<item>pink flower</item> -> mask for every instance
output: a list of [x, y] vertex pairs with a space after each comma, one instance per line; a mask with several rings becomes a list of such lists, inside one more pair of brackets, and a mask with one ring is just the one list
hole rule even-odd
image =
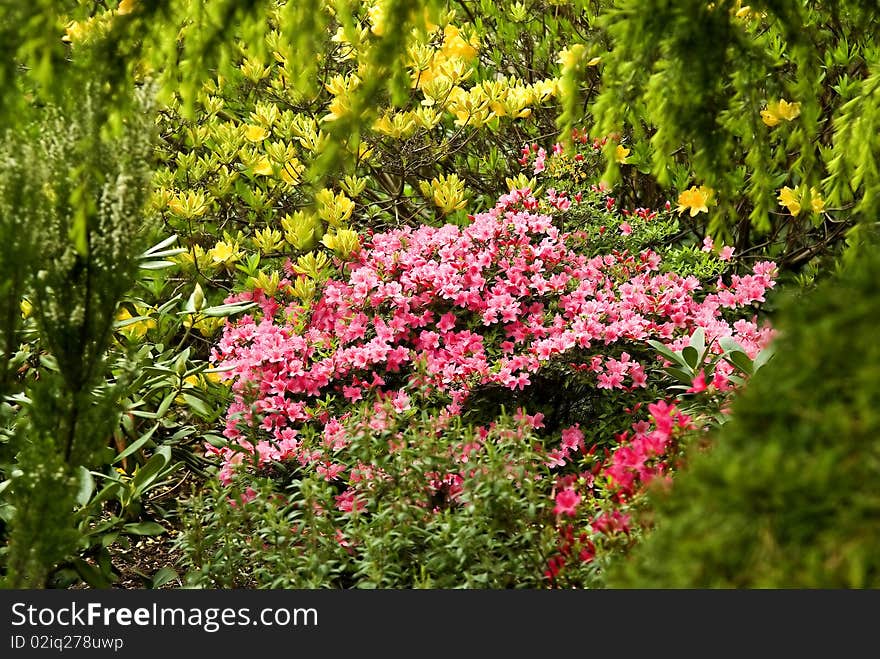
[[705, 374], [703, 370], [700, 370], [699, 372], [693, 380], [691, 387], [687, 389], [686, 393], [698, 393], [706, 391], [707, 387]]
[[584, 446], [584, 436], [577, 423], [576, 425], [570, 427], [562, 430], [561, 437], [562, 448], [570, 452], [577, 449], [583, 450]]
[[553, 449], [547, 454], [547, 459], [544, 464], [549, 468], [562, 467], [566, 465], [567, 452], [559, 449]]
[[555, 500], [556, 504], [554, 510], [555, 515], [566, 514], [570, 516], [575, 516], [578, 504], [580, 503], [581, 497], [575, 490], [569, 488], [563, 490], [557, 494]]
[[731, 246], [723, 246], [719, 254], [719, 259], [723, 261], [728, 261], [732, 256], [734, 252], [735, 248]]
[[619, 227], [622, 235], [629, 235], [632, 233], [632, 229], [631, 225], [627, 222], [623, 222]]
[[[353, 465], [346, 452], [354, 435], [343, 415], [362, 399], [374, 409], [357, 430], [373, 432], [396, 431], [423, 392], [451, 415], [464, 412], [474, 388], [495, 384], [521, 390], [531, 385], [550, 359], [585, 371], [598, 388], [609, 390], [624, 406], [649, 386], [647, 370], [630, 356], [642, 354], [651, 339], [680, 351], [695, 327], [704, 327], [708, 335], [734, 337], [752, 357], [771, 339], [772, 330], [755, 325], [752, 308], [775, 285], [776, 266], [768, 262], [757, 264], [750, 275], [732, 276], [705, 291], [699, 279], [661, 271], [661, 256], [651, 251], [585, 255], [582, 236], [563, 234], [527, 187], [502, 195], [493, 209], [470, 216], [468, 225], [406, 227], [365, 235], [358, 257], [320, 283], [314, 303], [306, 307], [282, 285], [274, 297], [249, 292], [232, 295], [228, 302], [256, 300], [260, 308], [227, 324], [211, 353], [212, 362], [223, 369], [232, 394], [223, 432], [231, 446], [205, 449], [220, 460], [220, 478], [229, 483], [238, 465], [257, 467], [276, 460], [290, 460], [330, 477], [338, 476], [327, 465]], [[674, 409], [659, 403], [649, 407], [655, 424], [620, 442], [608, 469], [615, 482], [635, 487], [662, 470], [659, 462], [681, 419]], [[579, 427], [563, 429], [560, 444], [545, 457], [553, 468], [570, 469], [570, 453], [585, 448]], [[628, 219], [650, 220], [656, 212], [640, 208], [614, 219], [624, 235], [633, 229]], [[581, 196], [585, 203], [606, 203], [610, 213], [621, 213], [606, 191], [598, 186]], [[571, 194], [550, 190], [542, 203], [556, 214], [565, 212]], [[717, 365], [713, 384], [722, 391], [731, 387], [726, 363]], [[517, 432], [541, 430], [543, 418], [523, 414]], [[522, 153], [539, 168], [546, 166], [547, 153], [535, 146]], [[709, 384], [696, 377], [694, 389]], [[296, 276], [289, 264], [286, 276]]]
[[711, 252], [714, 248], [714, 242], [711, 236], [707, 236], [703, 239], [702, 250], [704, 252]]

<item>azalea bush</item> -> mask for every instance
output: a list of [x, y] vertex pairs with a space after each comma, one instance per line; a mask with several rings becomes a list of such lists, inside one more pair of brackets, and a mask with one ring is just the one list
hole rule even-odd
[[[390, 396], [405, 408], [408, 388], [428, 385], [455, 413], [463, 409], [475, 388], [495, 386], [522, 392], [548, 363], [565, 362], [572, 378], [585, 377], [610, 395], [647, 388], [652, 354], [645, 341], [657, 338], [672, 346], [685, 341], [697, 326], [704, 327], [710, 344], [722, 336], [734, 336], [753, 357], [770, 332], [747, 319], [728, 321], [724, 315], [763, 300], [776, 268], [770, 263], [757, 263], [753, 273], [720, 283], [715, 292], [698, 297], [699, 279], [659, 272], [661, 257], [654, 252], [608, 254], [587, 258], [574, 248], [578, 238], [560, 232], [550, 215], [536, 213], [538, 201], [525, 190], [514, 190], [489, 211], [476, 215], [468, 226], [420, 227], [373, 235], [342, 269], [348, 277], [328, 279], [307, 297], [297, 290], [297, 282], [317, 273], [299, 273], [304, 267], [290, 264], [274, 295], [243, 293], [230, 300], [254, 299], [263, 311], [227, 327], [214, 355], [217, 364], [227, 369], [236, 399], [228, 414], [225, 435], [236, 444], [253, 445], [262, 458], [296, 456], [302, 451], [297, 436], [299, 424], [324, 416], [324, 424], [341, 414], [340, 406], [372, 396]], [[243, 454], [229, 446], [219, 449], [229, 469]], [[725, 369], [716, 371], [716, 387], [726, 387]], [[254, 433], [265, 432], [268, 438], [254, 441]]]
[[[2, 44], [0, 114], [11, 129], [3, 138], [1, 279], [0, 458], [0, 568], [9, 583], [110, 585], [118, 576], [111, 561], [133, 536], [185, 525], [181, 544], [194, 586], [602, 586], [605, 564], [651, 531], [647, 484], [669, 484], [691, 445], [706, 446], [706, 431], [727, 423], [735, 393], [769, 360], [768, 292], [777, 283], [810, 284], [845, 241], [858, 246], [857, 220], [874, 221], [875, 52], [864, 3], [686, 2], [547, 0], [448, 3], [443, 0], [113, 0], [37, 0], [0, 8]], [[64, 106], [70, 127], [39, 128], [49, 109]], [[194, 493], [179, 519], [174, 501], [191, 479]], [[50, 132], [64, 149], [41, 147]]]
[[[755, 358], [772, 334], [742, 311], [763, 301], [776, 273], [772, 263], [758, 263], [750, 275], [734, 275], [705, 292], [698, 278], [661, 271], [662, 256], [648, 248], [634, 254], [624, 250], [589, 256], [590, 244], [584, 231], [562, 232], [558, 226], [570, 209], [559, 210], [558, 193], [539, 200], [526, 189], [505, 194], [490, 211], [476, 215], [467, 226], [405, 228], [370, 236], [342, 262], [289, 263], [272, 296], [260, 291], [235, 295], [228, 302], [256, 301], [261, 311], [227, 325], [213, 355], [217, 367], [230, 380], [235, 399], [227, 414], [226, 443], [206, 447], [221, 459], [220, 481], [248, 488], [248, 478], [275, 474], [283, 501], [304, 496], [296, 482], [304, 478], [331, 483], [333, 496], [317, 505], [329, 519], [310, 522], [325, 528], [335, 515], [370, 509], [371, 483], [362, 472], [377, 469], [362, 446], [405, 424], [414, 407], [428, 411], [434, 425], [451, 415], [470, 426], [457, 426], [454, 437], [471, 437], [475, 427], [490, 425], [511, 406], [520, 406], [520, 419], [529, 419], [533, 477], [546, 483], [541, 496], [575, 515], [578, 501], [592, 497], [586, 474], [599, 469], [616, 495], [632, 493], [634, 479], [650, 479], [652, 465], [672, 449], [673, 428], [690, 429], [690, 418], [654, 402], [665, 397], [669, 380], [651, 374], [661, 364], [652, 339], [672, 351], [688, 345], [695, 329], [703, 333], [707, 353], [723, 354], [722, 338], [737, 342], [744, 354]], [[420, 486], [446, 491], [464, 486], [467, 471], [446, 466], [419, 472]], [[700, 390], [729, 391], [735, 364], [719, 359], [710, 383], [696, 382]], [[555, 562], [545, 578], [555, 578], [572, 544], [564, 533], [553, 535]], [[632, 456], [617, 462], [604, 463], [605, 454], [628, 444]], [[369, 410], [360, 426], [351, 406], [362, 404]], [[603, 516], [588, 504], [585, 527]], [[301, 281], [320, 281], [303, 295]], [[411, 441], [433, 434], [422, 427]], [[447, 438], [446, 448], [468, 440]], [[590, 554], [585, 539], [576, 553]], [[566, 474], [565, 488], [552, 485]], [[650, 432], [649, 408], [657, 431]], [[615, 500], [603, 493], [600, 502]]]
[[[557, 442], [573, 453], [587, 448], [579, 427], [566, 428], [554, 440], [544, 435], [542, 414], [503, 414], [486, 426], [475, 426], [450, 413], [411, 409], [400, 412], [391, 404], [357, 406], [344, 423], [345, 448], [335, 452], [336, 463], [273, 464], [223, 487], [216, 482], [190, 500], [186, 526], [178, 541], [188, 568], [188, 584], [201, 587], [346, 588], [525, 588], [602, 586], [604, 565], [615, 555], [630, 548], [638, 534], [630, 514], [638, 508], [643, 485], [664, 474], [682, 446], [679, 441], [690, 428], [690, 419], [663, 402], [648, 407], [648, 417], [633, 423], [635, 435], [621, 439], [620, 448], [609, 457], [590, 451], [577, 460], [577, 468], [563, 469], [548, 459], [548, 446]], [[335, 440], [342, 443], [340, 427]]]

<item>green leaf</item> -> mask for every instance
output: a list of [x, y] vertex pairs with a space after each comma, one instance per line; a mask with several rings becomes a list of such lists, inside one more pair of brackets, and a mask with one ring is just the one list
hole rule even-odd
[[157, 423], [146, 433], [127, 447], [114, 459], [113, 464], [116, 464], [137, 451], [147, 443], [160, 425]]
[[148, 535], [146, 536], [160, 535], [166, 532], [166, 528], [155, 522], [140, 522], [123, 525], [122, 532], [134, 535]]
[[698, 327], [691, 336], [689, 343], [700, 355], [705, 351], [705, 331], [703, 327]]
[[163, 417], [168, 411], [173, 401], [177, 394], [177, 391], [170, 391], [165, 397], [160, 404], [156, 412], [156, 417], [159, 418]]
[[680, 354], [674, 352], [661, 343], [653, 340], [648, 340], [647, 343], [653, 347], [664, 357], [669, 361], [680, 365], [683, 367], [688, 367], [687, 363]]
[[179, 265], [173, 261], [163, 260], [153, 260], [151, 261], [146, 261], [139, 264], [139, 268], [146, 270], [158, 270]]
[[201, 437], [208, 443], [217, 448], [221, 448], [227, 445], [228, 440], [219, 436], [212, 434], [206, 434]]
[[79, 466], [77, 470], [79, 482], [79, 485], [75, 501], [80, 507], [84, 506], [88, 503], [95, 491], [96, 487], [94, 479], [88, 470], [83, 466]]
[[132, 479], [131, 484], [135, 492], [135, 496], [139, 496], [153, 481], [156, 477], [170, 461], [170, 447], [166, 446], [161, 446], [154, 454], [142, 467], [138, 469]]
[[180, 579], [178, 573], [173, 569], [166, 566], [157, 571], [153, 576], [150, 582], [150, 587], [156, 589], [174, 580]]
[[248, 303], [244, 304], [229, 304], [210, 307], [201, 310], [201, 313], [207, 316], [216, 317], [220, 317], [232, 315], [252, 308], [256, 306], [256, 303]]
[[193, 395], [184, 393], [183, 397], [189, 407], [199, 415], [204, 418], [209, 418], [212, 414], [212, 413], [203, 400]]
[[73, 563], [77, 572], [85, 582], [94, 588], [103, 589], [108, 589], [112, 587], [112, 583], [108, 577], [99, 569], [80, 558], [76, 558]]
[[114, 328], [118, 329], [143, 321], [150, 320], [150, 317], [146, 316], [137, 316], [129, 318], [123, 320], [114, 322]]
[[686, 384], [690, 387], [694, 378], [694, 373], [690, 371], [673, 367], [665, 368], [665, 372], [684, 384]]
[[85, 210], [81, 208], [75, 211], [73, 215], [73, 220], [69, 232], [69, 237], [79, 255], [84, 258], [88, 258], [88, 239], [87, 216]]
[[682, 355], [685, 361], [692, 369], [696, 369], [699, 362], [700, 355], [697, 349], [691, 345], [689, 345], [684, 347], [682, 351]]
[[725, 353], [735, 351], [745, 353], [745, 348], [731, 337], [725, 336], [718, 339], [719, 344]]
[[775, 348], [771, 345], [763, 349], [758, 353], [753, 361], [753, 369], [756, 371], [765, 365], [775, 354]]
[[725, 359], [748, 375], [752, 375], [754, 371], [753, 362], [743, 351], [735, 350], [724, 355]]
[[[142, 259], [154, 258], [161, 255], [165, 255], [164, 249], [174, 243], [178, 237], [176, 233], [148, 249], [138, 257]], [[178, 253], [177, 248], [167, 251], [172, 251]], [[182, 251], [186, 251], [184, 248], [178, 248]]]

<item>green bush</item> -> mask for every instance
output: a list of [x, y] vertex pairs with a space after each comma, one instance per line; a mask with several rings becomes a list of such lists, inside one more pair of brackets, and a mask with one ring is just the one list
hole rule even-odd
[[718, 434], [710, 450], [692, 456], [689, 466], [678, 475], [670, 495], [655, 495], [654, 530], [628, 560], [616, 565], [608, 582], [611, 587], [855, 588], [880, 587], [880, 492], [876, 485], [880, 470], [880, 346], [875, 338], [880, 306], [876, 285], [880, 277], [880, 257], [868, 255], [807, 297], [790, 299], [778, 325], [781, 331], [775, 359], [755, 377], [733, 407], [733, 417]]
[[[299, 467], [283, 462], [269, 468], [270, 478], [241, 474], [229, 488], [212, 480], [188, 502], [191, 514], [183, 515], [184, 529], [178, 539], [189, 586], [203, 587], [318, 588], [536, 588], [542, 586], [548, 557], [553, 553], [557, 534], [548, 491], [552, 480], [542, 463], [544, 450], [526, 426], [504, 417], [482, 432], [454, 417], [443, 418], [412, 410], [405, 420], [364, 408], [355, 425], [347, 454], [365, 486], [351, 500], [342, 480], [326, 473], [330, 464], [317, 461]], [[377, 431], [376, 420], [387, 416], [388, 427]], [[309, 446], [319, 446], [323, 438], [316, 434]], [[456, 477], [466, 462], [468, 478]], [[593, 573], [593, 566], [586, 565], [583, 573]]]

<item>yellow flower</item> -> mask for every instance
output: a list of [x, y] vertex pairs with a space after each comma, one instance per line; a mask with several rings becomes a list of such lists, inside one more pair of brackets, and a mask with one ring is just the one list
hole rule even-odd
[[[806, 192], [803, 186], [795, 190], [786, 186], [781, 189], [777, 198], [780, 204], [788, 209], [789, 213], [793, 216], [797, 216], [803, 208], [805, 199]], [[819, 214], [825, 212], [825, 202], [821, 195], [812, 185], [810, 188], [810, 209], [815, 213]]]
[[244, 134], [246, 139], [255, 143], [262, 142], [268, 135], [266, 129], [258, 125], [246, 125]]
[[767, 108], [761, 111], [761, 117], [763, 122], [768, 126], [772, 127], [778, 125], [781, 120], [791, 121], [798, 117], [800, 113], [800, 102], [789, 102], [784, 99], [779, 99], [781, 100], [768, 103]]
[[569, 48], [564, 49], [558, 54], [557, 62], [563, 66], [563, 68], [568, 69], [574, 68], [580, 61], [584, 54], [585, 48], [582, 44], [576, 44]]
[[596, 56], [587, 61], [586, 65], [591, 67], [593, 66], [597, 66], [601, 61], [601, 57], [597, 56]]
[[788, 121], [791, 121], [800, 115], [800, 103], [798, 102], [790, 103], [781, 98], [778, 104], [778, 113], [780, 117]]
[[386, 11], [384, 6], [381, 2], [368, 8], [367, 16], [371, 26], [370, 31], [375, 35], [380, 37], [384, 35], [385, 31], [385, 15]]
[[685, 209], [690, 209], [691, 218], [701, 212], [708, 212], [708, 207], [712, 200], [714, 191], [706, 186], [693, 186], [680, 194], [678, 198], [678, 203], [677, 212], [682, 213]]
[[120, 15], [125, 15], [130, 13], [136, 9], [137, 5], [137, 0], [121, 0], [117, 8], [117, 13]]
[[22, 299], [20, 303], [20, 309], [22, 318], [25, 319], [31, 315], [32, 311], [32, 305], [30, 301], [26, 299]]
[[442, 55], [446, 57], [459, 57], [467, 61], [469, 61], [477, 55], [477, 48], [473, 39], [469, 42], [462, 37], [458, 28], [452, 25], [447, 25], [444, 30], [444, 39], [441, 51]]
[[825, 210], [825, 204], [824, 200], [819, 192], [817, 192], [815, 188], [811, 186], [810, 190], [811, 198], [811, 207], [814, 213], [823, 213]]
[[[156, 327], [156, 321], [151, 318], [144, 320], [139, 320], [120, 328], [119, 331], [131, 339], [139, 339], [144, 337], [148, 330]], [[116, 321], [125, 321], [133, 318], [130, 312], [124, 306], [117, 314]], [[143, 311], [137, 310], [140, 315], [143, 315]]]
[[281, 179], [286, 183], [290, 185], [296, 185], [300, 180], [301, 175], [305, 168], [305, 167], [295, 156], [292, 159], [285, 163], [281, 170], [280, 175]]
[[787, 186], [786, 186], [781, 189], [777, 198], [781, 206], [786, 207], [792, 216], [797, 216], [801, 210], [801, 205], [795, 191]]
[[230, 243], [223, 241], [218, 241], [216, 245], [207, 252], [212, 262], [218, 266], [230, 267], [241, 258], [237, 242]]
[[[183, 323], [186, 328], [195, 328], [204, 338], [210, 338], [225, 324], [225, 318], [221, 317], [209, 317], [205, 316], [201, 317], [194, 323], [194, 314], [187, 314], [184, 319]], [[185, 381], [189, 381], [188, 377]]]
[[764, 124], [770, 127], [776, 126], [780, 121], [779, 117], [768, 109], [766, 109], [761, 111], [761, 117]]
[[626, 148], [622, 145], [618, 144], [615, 150], [615, 158], [618, 163], [622, 164], [626, 164], [626, 160], [630, 152], [630, 149]]
[[170, 198], [168, 202], [168, 208], [174, 214], [185, 219], [192, 219], [204, 215], [208, 210], [208, 201], [203, 193], [190, 190], [185, 194], [181, 193]]
[[273, 169], [272, 164], [268, 157], [264, 156], [254, 163], [253, 168], [254, 173], [259, 175], [270, 176], [273, 174]]
[[358, 235], [356, 231], [345, 229], [340, 229], [335, 232], [326, 234], [322, 238], [321, 242], [327, 247], [335, 252], [337, 256], [343, 259], [348, 259], [351, 255], [360, 250], [360, 243]]
[[76, 21], [70, 21], [66, 26], [64, 35], [61, 40], [66, 43], [73, 43], [81, 41], [86, 37], [88, 30], [88, 24]]

